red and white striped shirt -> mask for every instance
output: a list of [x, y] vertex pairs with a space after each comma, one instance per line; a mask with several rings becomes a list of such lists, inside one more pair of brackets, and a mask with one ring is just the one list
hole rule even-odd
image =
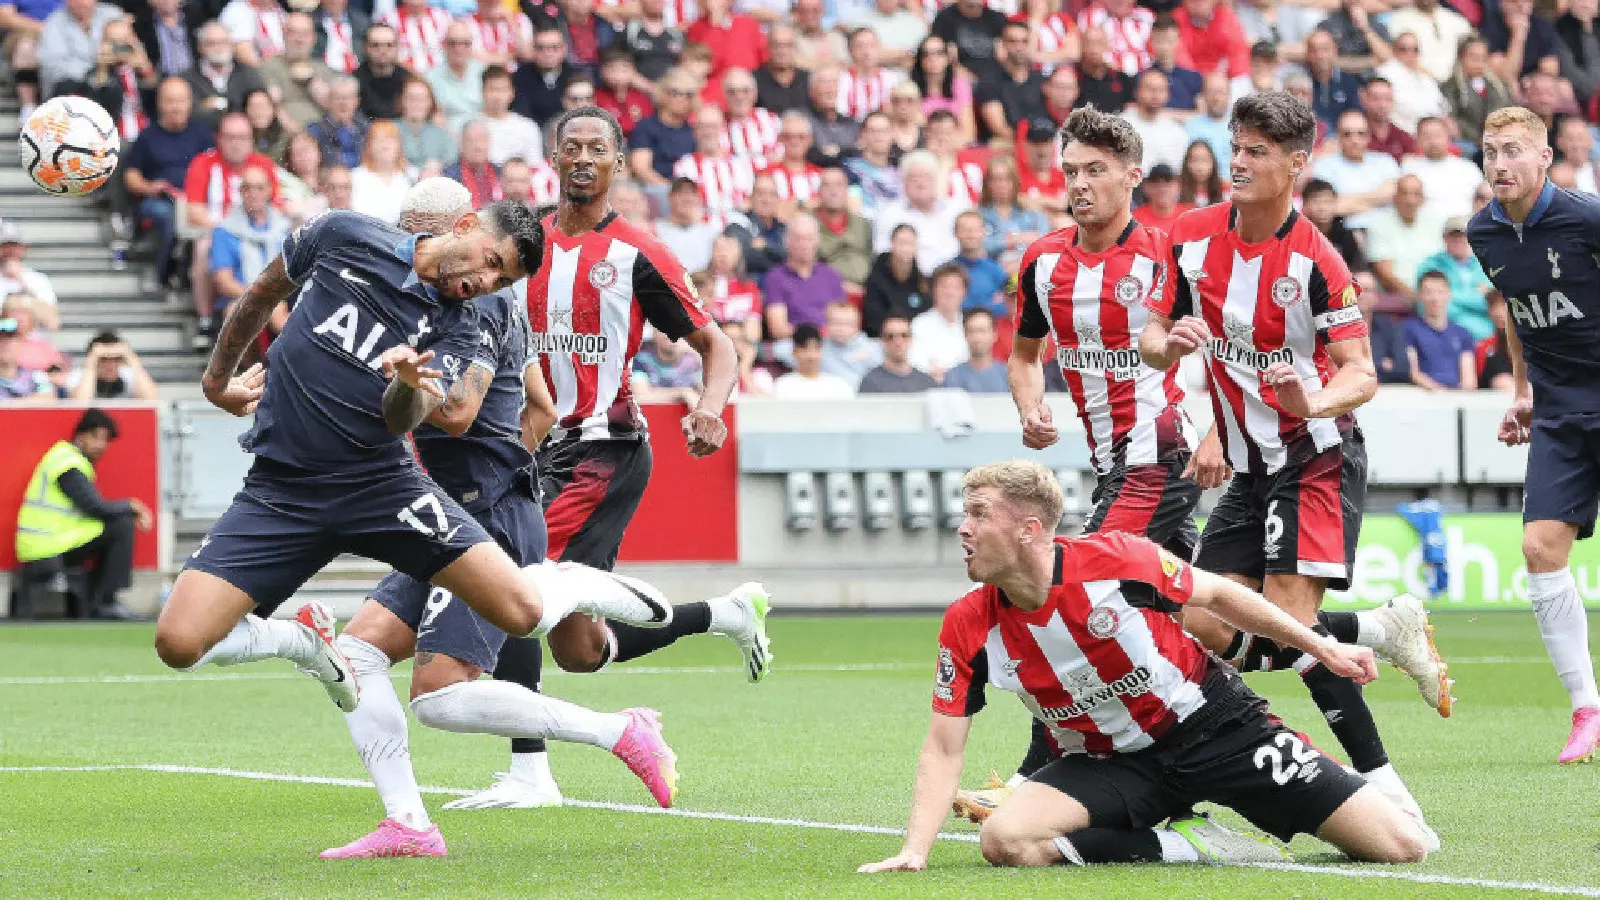
[[557, 203], [561, 198], [559, 176], [548, 160], [541, 158], [530, 164], [531, 192], [531, 200], [536, 206]]
[[533, 39], [533, 26], [528, 16], [519, 12], [512, 17], [503, 17], [488, 21], [483, 20], [475, 13], [463, 19], [472, 27], [474, 52], [506, 56], [505, 67], [514, 72], [517, 62], [516, 55], [520, 45]]
[[998, 587], [985, 584], [960, 598], [946, 610], [940, 634], [933, 703], [935, 713], [967, 718], [984, 707], [986, 685], [1016, 693], [1034, 716], [1045, 725], [1056, 753], [1121, 754], [1144, 750], [1206, 706], [1211, 656], [1170, 614], [1193, 595], [1193, 573], [1188, 564], [1143, 538], [1115, 531], [1057, 540], [1054, 580], [1044, 606], [1027, 612], [1006, 601]]
[[969, 206], [977, 207], [980, 201], [984, 178], [984, 166], [979, 160], [979, 154], [987, 155], [986, 151], [974, 151], [963, 150], [958, 153], [955, 163], [949, 168], [945, 192], [945, 196], [965, 198]]
[[1109, 40], [1109, 65], [1131, 77], [1151, 65], [1148, 47], [1155, 19], [1154, 13], [1146, 7], [1134, 7], [1128, 16], [1119, 19], [1112, 16], [1103, 5], [1096, 4], [1080, 14], [1078, 24], [1080, 32], [1094, 26], [1102, 28]]
[[281, 54], [285, 48], [283, 32], [288, 14], [275, 4], [264, 8], [246, 0], [236, 0], [223, 8], [217, 20], [228, 29], [230, 39], [235, 43], [247, 41], [251, 43], [260, 59], [264, 60]]
[[614, 212], [607, 215], [594, 230], [575, 237], [560, 233], [550, 216], [546, 221], [546, 254], [541, 268], [524, 282], [531, 332], [530, 355], [537, 355], [556, 406], [558, 428], [576, 431], [579, 440], [627, 439], [642, 435], [647, 427], [634, 402], [629, 384], [633, 359], [639, 347], [645, 321], [676, 341], [711, 322], [690, 280], [671, 250]]
[[755, 168], [754, 161], [745, 157], [706, 157], [697, 152], [679, 158], [673, 168], [673, 176], [692, 179], [699, 186], [706, 213], [712, 216], [723, 216], [746, 208], [752, 190]]
[[232, 168], [223, 159], [217, 149], [213, 148], [200, 153], [192, 160], [186, 174], [184, 189], [186, 202], [205, 206], [207, 216], [215, 223], [220, 222], [240, 199], [240, 186], [244, 169], [255, 167], [267, 173], [270, 181], [273, 202], [278, 201], [278, 183], [275, 164], [262, 154], [252, 152], [238, 169]]
[[780, 164], [769, 166], [761, 170], [758, 174], [769, 175], [773, 180], [780, 199], [787, 200], [792, 199], [800, 205], [806, 205], [820, 193], [821, 168], [806, 162], [802, 171], [793, 171]]
[[696, 0], [667, 0], [663, 13], [664, 24], [668, 28], [682, 31], [699, 19], [701, 15]]
[[323, 28], [326, 34], [326, 43], [324, 55], [324, 63], [334, 70], [348, 74], [354, 72], [359, 66], [360, 62], [355, 51], [352, 28], [348, 21], [338, 21], [327, 17], [323, 22]]
[[1199, 314], [1215, 336], [1205, 350], [1218, 432], [1235, 471], [1266, 475], [1342, 443], [1344, 433], [1354, 428], [1354, 417], [1304, 419], [1281, 409], [1274, 389], [1263, 384], [1262, 374], [1276, 362], [1288, 362], [1296, 369], [1307, 393], [1321, 389], [1336, 373], [1326, 348], [1329, 343], [1366, 337], [1369, 331], [1358, 307], [1359, 292], [1346, 264], [1326, 237], [1298, 212], [1293, 212], [1271, 240], [1247, 245], [1238, 238], [1233, 204], [1223, 203], [1185, 213], [1173, 226], [1172, 245], [1177, 267], [1167, 296], [1152, 298], [1151, 309], [1172, 319]]
[[426, 73], [444, 60], [443, 44], [445, 33], [452, 20], [451, 15], [443, 9], [432, 6], [420, 11], [414, 11], [402, 6], [390, 14], [386, 14], [377, 20], [396, 29], [398, 37], [400, 63], [415, 73]]
[[[1032, 33], [1032, 49], [1037, 54], [1053, 54], [1063, 49], [1071, 37], [1077, 33], [1077, 29], [1070, 19], [1058, 12], [1049, 14], [1043, 21], [1040, 27], [1034, 27], [1025, 15], [1012, 16], [1012, 20], [1021, 22], [1029, 26]], [[1054, 67], [1036, 63], [1035, 68], [1046, 70]]]
[[864, 75], [851, 68], [840, 73], [838, 83], [837, 111], [839, 115], [860, 121], [867, 113], [879, 110], [886, 105], [891, 91], [904, 77], [897, 71], [880, 67], [875, 73]]
[[1117, 467], [1154, 464], [1195, 445], [1191, 426], [1180, 405], [1184, 395], [1177, 379], [1177, 365], [1165, 372], [1146, 366], [1140, 358], [1137, 338], [1148, 320], [1147, 301], [1171, 290], [1167, 282], [1171, 246], [1163, 233], [1132, 221], [1116, 243], [1101, 253], [1090, 254], [1079, 247], [1076, 224], [1051, 233], [1030, 244], [1021, 261], [1018, 279], [1018, 336], [1039, 339], [1054, 337], [1057, 359], [1085, 430], [1095, 470], [1104, 476]]
[[732, 119], [727, 122], [727, 132], [723, 140], [723, 149], [731, 155], [747, 157], [755, 161], [758, 168], [781, 157], [779, 142], [780, 118], [765, 108], [754, 107], [749, 116], [739, 119]]

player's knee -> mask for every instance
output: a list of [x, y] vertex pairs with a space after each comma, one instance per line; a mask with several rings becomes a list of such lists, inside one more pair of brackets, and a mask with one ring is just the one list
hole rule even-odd
[[1429, 852], [1428, 845], [1420, 827], [1409, 820], [1391, 828], [1378, 853], [1378, 858], [1372, 861], [1391, 864], [1403, 864], [1418, 863], [1425, 860]]
[[1531, 529], [1525, 532], [1522, 543], [1522, 551], [1529, 572], [1545, 572], [1554, 571], [1565, 566], [1567, 561], [1565, 552], [1545, 535], [1535, 530]]
[[197, 635], [174, 628], [164, 628], [158, 625], [153, 643], [158, 656], [170, 668], [180, 670], [191, 668], [202, 658], [207, 648]]
[[985, 861], [996, 867], [1014, 867], [1024, 865], [1029, 842], [1025, 836], [1007, 826], [1004, 821], [991, 817], [984, 825], [980, 834], [980, 851]]
[[598, 671], [604, 663], [604, 645], [594, 645], [590, 642], [576, 642], [575, 644], [557, 645], [553, 643], [550, 647], [551, 656], [562, 670], [571, 673], [592, 673]]

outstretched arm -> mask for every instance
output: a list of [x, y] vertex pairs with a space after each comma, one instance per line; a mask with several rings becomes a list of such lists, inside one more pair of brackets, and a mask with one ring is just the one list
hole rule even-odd
[[392, 381], [383, 394], [381, 406], [386, 426], [393, 435], [407, 434], [429, 417], [445, 400], [445, 393], [439, 386], [437, 380], [442, 374], [439, 370], [422, 366], [434, 358], [433, 351], [419, 352], [409, 345], [400, 344], [385, 352], [380, 358], [383, 374]]
[[928, 854], [956, 796], [971, 722], [971, 717], [953, 717], [934, 713], [918, 763], [912, 805], [905, 841], [899, 854], [886, 860], [861, 866], [857, 872], [917, 871], [926, 867]]
[[237, 415], [244, 415], [246, 406], [259, 397], [259, 390], [252, 397], [236, 383], [235, 373], [244, 353], [266, 325], [279, 303], [286, 302], [298, 287], [288, 276], [282, 254], [275, 257], [232, 306], [219, 332], [209, 363], [201, 381], [205, 395], [210, 402]]

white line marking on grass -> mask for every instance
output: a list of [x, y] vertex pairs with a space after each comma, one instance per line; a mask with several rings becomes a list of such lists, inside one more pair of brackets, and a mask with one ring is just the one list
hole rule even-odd
[[[188, 673], [174, 672], [170, 673], [0, 677], [0, 686], [38, 686], [49, 685], [278, 680], [300, 680], [306, 677], [295, 672], [227, 672]], [[866, 664], [785, 664], [781, 672], [823, 673], [885, 672], [930, 669], [926, 664], [896, 663], [870, 663]], [[623, 666], [606, 670], [607, 676], [731, 674], [743, 674], [745, 670], [739, 666]], [[408, 677], [405, 671], [394, 673], [393, 677], [400, 678]]]
[[[1345, 867], [1288, 863], [1259, 863], [1247, 867], [1269, 870], [1360, 879], [1383, 879], [1420, 883], [1600, 898], [1600, 888], [1529, 882], [1504, 881], [1362, 867]], [[206, 775], [263, 781], [345, 787], [372, 788], [372, 782], [361, 779], [283, 774], [220, 768], [157, 764], [127, 764], [121, 765], [49, 766], [0, 766], [0, 774], [45, 773], [88, 773], [126, 771]], [[564, 802], [566, 806], [617, 812], [650, 814], [704, 820], [804, 828], [861, 834], [899, 836], [905, 833], [903, 829], [856, 824], [819, 822], [800, 819], [740, 815], [723, 812], [657, 808], [638, 805], [574, 800], [569, 798]], [[466, 796], [476, 791], [445, 787], [423, 786], [418, 789], [424, 794]], [[978, 835], [971, 833], [939, 833], [940, 840], [977, 844]]]

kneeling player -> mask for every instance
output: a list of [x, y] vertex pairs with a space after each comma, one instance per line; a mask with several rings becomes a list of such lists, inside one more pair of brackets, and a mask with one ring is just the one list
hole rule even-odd
[[1376, 676], [1373, 652], [1316, 634], [1244, 586], [1190, 566], [1143, 538], [1110, 532], [1073, 539], [1051, 538], [1064, 501], [1050, 470], [1033, 462], [1006, 462], [977, 467], [966, 476], [966, 516], [960, 531], [969, 577], [983, 585], [949, 607], [941, 631], [932, 723], [920, 758], [907, 836], [899, 855], [861, 868], [864, 872], [922, 869], [957, 788], [971, 716], [983, 707], [986, 683], [1015, 692], [1068, 753], [1039, 770], [983, 824], [981, 852], [993, 865], [1016, 866], [1152, 861], [1244, 862], [1279, 858], [1276, 848], [1199, 820], [1156, 831], [1158, 823], [1200, 801], [1225, 805], [1280, 839], [1312, 833], [1359, 860], [1414, 863], [1428, 855], [1426, 835], [1416, 819], [1280, 722], [1234, 672], [1183, 631], [1169, 613], [1179, 603], [1203, 608], [1242, 629], [1300, 648], [1331, 669], [1363, 683]]

